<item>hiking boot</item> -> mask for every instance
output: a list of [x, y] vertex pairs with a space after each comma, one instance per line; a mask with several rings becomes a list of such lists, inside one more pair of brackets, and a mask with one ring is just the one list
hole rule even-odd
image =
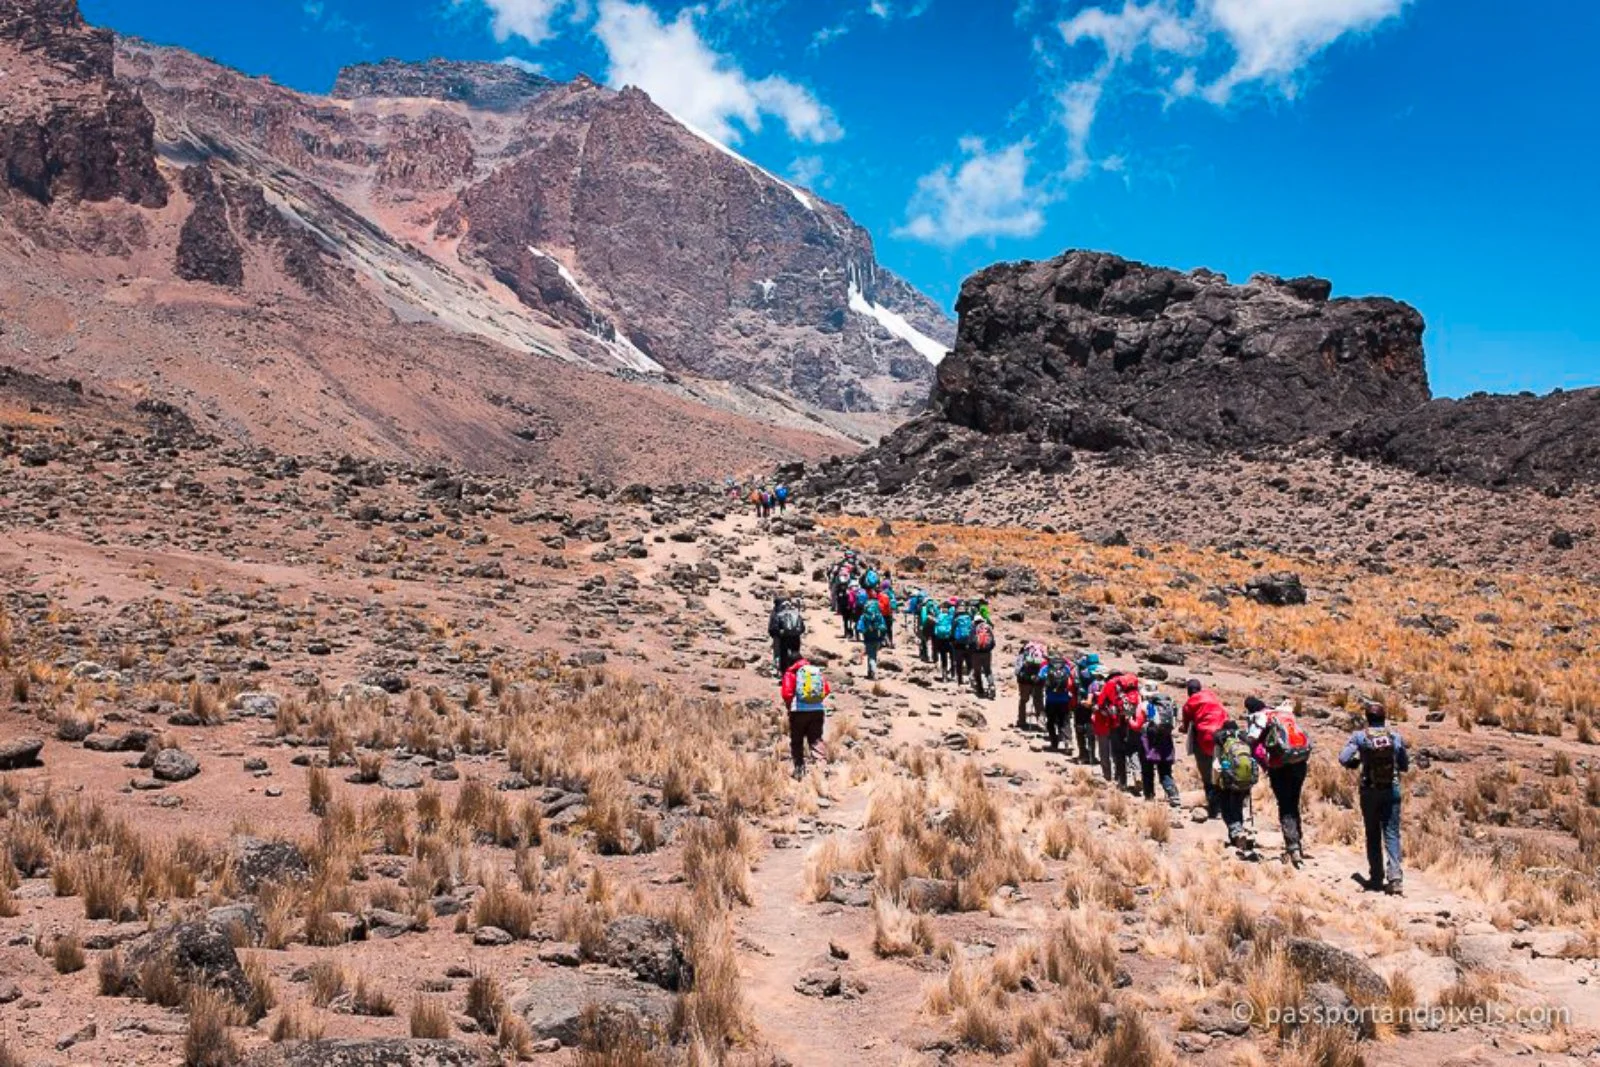
[[1302, 852], [1298, 849], [1288, 852], [1288, 862], [1297, 870], [1304, 868], [1304, 858]]
[[803, 765], [796, 764], [792, 770], [792, 778], [797, 781], [799, 781], [803, 779], [805, 775], [805, 769]]
[[1403, 895], [1403, 883], [1399, 880], [1393, 880], [1386, 883], [1383, 890], [1389, 895], [1398, 897]]

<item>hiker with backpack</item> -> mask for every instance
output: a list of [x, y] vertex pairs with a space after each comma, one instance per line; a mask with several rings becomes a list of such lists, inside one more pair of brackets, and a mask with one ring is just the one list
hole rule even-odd
[[[1034, 692], [1043, 694], [1043, 714], [1048, 749], [1058, 751], [1064, 742], [1066, 756], [1072, 756], [1072, 736], [1068, 723], [1079, 698], [1077, 682], [1072, 664], [1064, 656], [1050, 655], [1037, 673], [1037, 681]], [[1080, 737], [1080, 750], [1084, 743]]]
[[774, 601], [773, 610], [769, 619], [769, 635], [773, 642], [775, 667], [780, 676], [787, 672], [788, 667], [801, 656], [801, 643], [805, 630], [805, 624], [798, 603], [778, 596]]
[[1386, 708], [1376, 701], [1368, 701], [1364, 707], [1366, 725], [1352, 734], [1340, 754], [1339, 761], [1343, 767], [1359, 770], [1361, 778], [1359, 795], [1364, 825], [1369, 872], [1368, 891], [1383, 890], [1392, 895], [1402, 895], [1403, 873], [1401, 850], [1401, 775], [1409, 770], [1409, 755], [1402, 736], [1388, 726]]
[[885, 644], [892, 648], [895, 644], [894, 634], [895, 612], [896, 603], [892, 585], [885, 579], [880, 584], [876, 597], [876, 601], [885, 623]]
[[1197, 769], [1205, 791], [1207, 818], [1216, 818], [1221, 812], [1219, 794], [1214, 781], [1213, 768], [1217, 733], [1231, 718], [1217, 693], [1205, 688], [1199, 679], [1190, 679], [1186, 685], [1188, 696], [1181, 712], [1180, 729], [1188, 739], [1189, 750], [1195, 757]]
[[1075, 735], [1078, 747], [1078, 761], [1088, 765], [1098, 764], [1097, 739], [1093, 726], [1093, 717], [1100, 693], [1109, 675], [1097, 654], [1087, 653], [1079, 657], [1074, 670], [1074, 693], [1072, 708]]
[[1152, 690], [1145, 694], [1142, 708], [1134, 726], [1139, 742], [1139, 752], [1141, 763], [1141, 791], [1145, 800], [1155, 799], [1155, 785], [1158, 780], [1171, 808], [1181, 807], [1181, 796], [1173, 775], [1176, 758], [1175, 736], [1178, 713], [1175, 703], [1167, 696]]
[[1227, 831], [1230, 846], [1246, 853], [1253, 852], [1255, 845], [1253, 835], [1245, 824], [1245, 810], [1254, 787], [1259, 778], [1259, 767], [1238, 724], [1229, 719], [1214, 734], [1213, 771], [1218, 807]]
[[955, 614], [954, 605], [947, 603], [939, 607], [933, 617], [932, 628], [932, 644], [935, 661], [939, 668], [941, 681], [948, 681], [954, 665], [953, 661], [952, 638]]
[[877, 599], [867, 595], [864, 602], [864, 606], [857, 622], [857, 630], [861, 640], [866, 659], [868, 680], [875, 680], [877, 675], [877, 661], [879, 652], [888, 632], [888, 624]]
[[955, 679], [958, 686], [965, 686], [970, 667], [975, 620], [971, 605], [963, 601], [956, 606], [952, 619], [950, 646]]
[[994, 700], [998, 695], [993, 671], [993, 656], [996, 639], [993, 625], [989, 620], [980, 617], [975, 621], [968, 656], [975, 694], [980, 699]]
[[1024, 644], [1014, 663], [1014, 676], [1018, 691], [1017, 718], [1017, 729], [1024, 730], [1028, 728], [1028, 708], [1031, 703], [1038, 718], [1048, 727], [1045, 710], [1045, 681], [1043, 674], [1050, 658], [1045, 646], [1036, 640]]
[[1114, 676], [1106, 682], [1098, 697], [1091, 721], [1100, 751], [1100, 764], [1105, 781], [1114, 781], [1119, 789], [1126, 789], [1128, 784], [1128, 757], [1135, 754], [1133, 724], [1139, 713], [1141, 698], [1141, 683], [1136, 675], [1125, 672]]
[[1303, 866], [1303, 843], [1301, 819], [1301, 801], [1313, 747], [1308, 735], [1298, 724], [1292, 699], [1272, 709], [1257, 696], [1246, 699], [1247, 722], [1246, 737], [1259, 764], [1264, 768], [1276, 802], [1284, 844], [1284, 861], [1298, 869]]
[[781, 694], [789, 719], [791, 757], [793, 762], [793, 777], [797, 780], [804, 776], [808, 751], [816, 757], [826, 761], [827, 753], [824, 738], [826, 719], [826, 700], [831, 694], [831, 688], [821, 668], [802, 658], [791, 664], [782, 681]]
[[774, 492], [775, 501], [779, 510], [780, 514], [786, 514], [786, 510], [790, 495], [790, 489], [785, 485], [779, 485]]
[[917, 634], [919, 642], [919, 657], [924, 662], [934, 662], [934, 651], [935, 623], [938, 612], [938, 606], [932, 596], [925, 594], [917, 610]]

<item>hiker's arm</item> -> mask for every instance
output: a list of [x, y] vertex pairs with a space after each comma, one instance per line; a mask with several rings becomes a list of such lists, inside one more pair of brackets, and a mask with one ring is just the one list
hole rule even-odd
[[1397, 772], [1408, 772], [1410, 767], [1409, 751], [1403, 739], [1396, 733], [1395, 738], [1395, 755]]
[[1349, 739], [1341, 752], [1339, 759], [1340, 764], [1347, 768], [1355, 768], [1360, 766], [1360, 734], [1354, 734]]

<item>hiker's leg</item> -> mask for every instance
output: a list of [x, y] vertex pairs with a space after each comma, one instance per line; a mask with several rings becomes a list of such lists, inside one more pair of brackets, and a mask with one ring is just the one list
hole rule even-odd
[[1385, 817], [1387, 813], [1383, 793], [1363, 788], [1360, 799], [1364, 827], [1370, 888], [1379, 888], [1384, 884], [1385, 864]]
[[1113, 775], [1112, 764], [1112, 753], [1111, 738], [1109, 734], [1104, 736], [1097, 735], [1097, 741], [1100, 757], [1100, 765], [1104, 779], [1110, 781]]
[[827, 748], [824, 742], [824, 735], [826, 723], [826, 716], [824, 712], [819, 711], [805, 713], [807, 721], [804, 725], [806, 742], [812, 754], [818, 758], [824, 760], [828, 758]]
[[1218, 791], [1212, 779], [1213, 756], [1197, 751], [1195, 755], [1197, 770], [1201, 779], [1206, 800], [1207, 813], [1209, 818], [1214, 818], [1218, 816], [1220, 810], [1218, 798]]
[[868, 641], [865, 645], [866, 659], [869, 679], [875, 679], [877, 671], [877, 662], [879, 646], [876, 642]]
[[1119, 789], [1125, 789], [1127, 785], [1128, 771], [1128, 750], [1126, 732], [1120, 729], [1115, 729], [1111, 736], [1113, 755], [1114, 777]]
[[1230, 843], [1235, 843], [1242, 837], [1244, 830], [1244, 794], [1222, 789], [1219, 793], [1219, 805], [1224, 823], [1228, 833]]
[[805, 735], [804, 726], [802, 721], [803, 713], [791, 712], [789, 716], [790, 749], [792, 761], [796, 769], [803, 769], [805, 762]]
[[1280, 824], [1284, 834], [1286, 848], [1294, 855], [1302, 851], [1301, 807], [1303, 790], [1308, 771], [1308, 764], [1302, 763], [1288, 765], [1279, 770], [1282, 781], [1281, 793], [1274, 785], [1275, 792], [1279, 793]]
[[1173, 761], [1166, 760], [1159, 762], [1158, 766], [1161, 785], [1171, 805], [1175, 807], [1181, 805], [1181, 794], [1175, 781], [1173, 773], [1174, 767]]
[[1387, 862], [1386, 879], [1388, 883], [1397, 885], [1403, 882], [1403, 871], [1401, 851], [1401, 797], [1398, 783], [1393, 788], [1384, 807], [1383, 825], [1385, 850]]
[[1154, 799], [1154, 794], [1157, 764], [1147, 759], [1141, 759], [1141, 793], [1146, 800]]
[[1019, 728], [1025, 726], [1027, 721], [1027, 706], [1030, 699], [1032, 686], [1026, 682], [1018, 680], [1017, 724]]

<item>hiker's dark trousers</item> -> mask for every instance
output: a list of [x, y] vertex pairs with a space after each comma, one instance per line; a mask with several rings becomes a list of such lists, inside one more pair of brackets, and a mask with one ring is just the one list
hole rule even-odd
[[1401, 852], [1401, 793], [1399, 783], [1386, 788], [1361, 787], [1360, 801], [1364, 824], [1369, 872], [1369, 884], [1376, 888], [1391, 883], [1400, 884], [1403, 879]]
[[1092, 707], [1081, 702], [1075, 705], [1073, 710], [1074, 726], [1078, 747], [1080, 761], [1091, 765], [1097, 762], [1097, 738], [1093, 731], [1092, 718]]
[[1214, 754], [1207, 754], [1197, 750], [1195, 754], [1196, 764], [1204, 789], [1208, 817], [1215, 818], [1222, 812], [1220, 801], [1221, 792], [1213, 781]]
[[1073, 747], [1072, 729], [1070, 724], [1071, 708], [1067, 702], [1058, 702], [1053, 704], [1046, 702], [1043, 713], [1047, 742], [1053, 750], [1064, 745], [1066, 753], [1070, 755]]
[[1301, 809], [1302, 795], [1308, 772], [1308, 763], [1303, 762], [1274, 768], [1267, 768], [1268, 779], [1278, 808], [1280, 827], [1283, 835], [1285, 851], [1298, 854], [1302, 849]]
[[786, 672], [789, 666], [796, 660], [800, 658], [800, 648], [801, 642], [799, 637], [779, 637], [773, 639], [774, 657], [779, 672]]
[[1145, 799], [1155, 799], [1155, 785], [1158, 780], [1170, 804], [1176, 806], [1181, 803], [1181, 796], [1173, 776], [1174, 760], [1153, 760], [1146, 758], [1141, 753], [1141, 776], [1142, 794]]
[[789, 715], [790, 745], [792, 761], [797, 768], [803, 768], [806, 761], [807, 749], [815, 751], [822, 745], [826, 721], [825, 711], [790, 711]]
[[1131, 730], [1125, 727], [1117, 727], [1112, 729], [1104, 738], [1101, 745], [1100, 761], [1103, 774], [1107, 780], [1114, 780], [1120, 788], [1126, 788], [1128, 781], [1128, 758], [1135, 753], [1136, 743]]

